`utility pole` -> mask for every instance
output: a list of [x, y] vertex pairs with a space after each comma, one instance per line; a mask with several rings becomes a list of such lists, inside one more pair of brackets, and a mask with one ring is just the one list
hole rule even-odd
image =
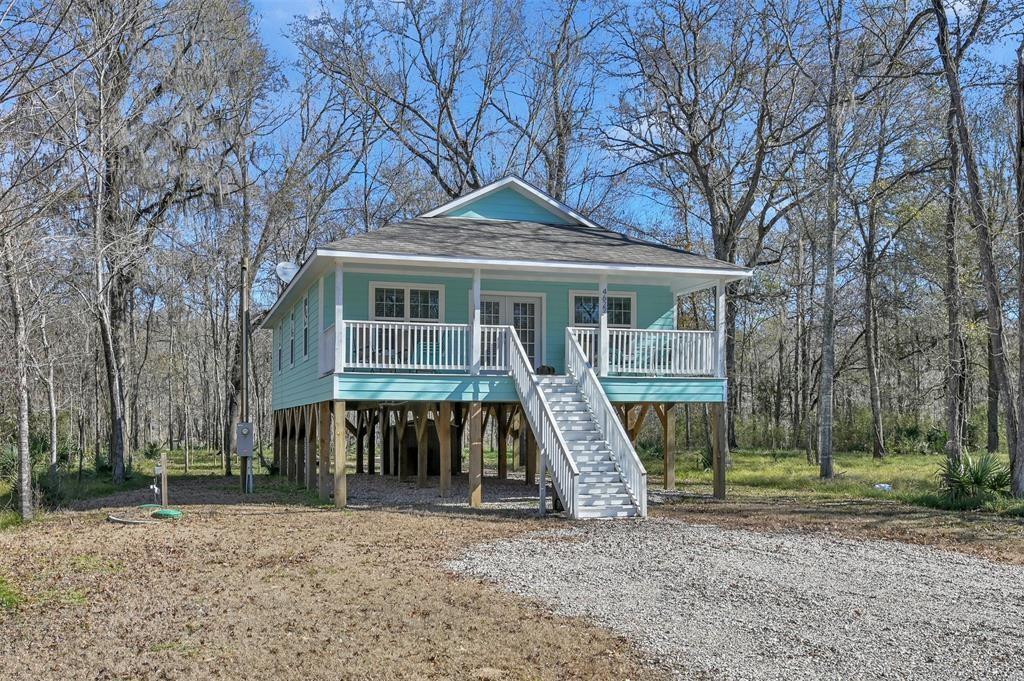
[[252, 467], [252, 450], [251, 445], [246, 447], [243, 441], [252, 442], [252, 427], [249, 421], [248, 385], [249, 369], [249, 322], [248, 255], [243, 255], [241, 263], [241, 278], [239, 311], [241, 366], [240, 396], [240, 415], [239, 432], [236, 438], [240, 469], [241, 488], [243, 493], [252, 493], [254, 485]]

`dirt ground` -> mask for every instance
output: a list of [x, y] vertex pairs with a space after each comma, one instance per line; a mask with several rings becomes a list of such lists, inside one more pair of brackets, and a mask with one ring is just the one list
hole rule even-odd
[[[186, 512], [183, 520], [156, 525], [125, 526], [108, 523], [107, 513], [140, 516], [134, 505], [147, 500], [144, 489], [100, 501], [0, 534], [0, 576], [21, 596], [21, 605], [0, 610], [0, 679], [132, 678], [483, 679], [660, 678], [623, 639], [582, 621], [552, 615], [535, 605], [487, 585], [447, 573], [442, 562], [474, 543], [537, 530], [541, 523], [529, 515], [463, 511], [358, 509], [343, 512], [317, 507], [308, 495], [291, 493], [280, 485], [243, 500], [233, 485], [217, 477], [173, 481], [174, 500]], [[546, 529], [562, 521], [547, 518]]]
[[1024, 565], [1024, 518], [1002, 517], [980, 512], [953, 512], [916, 507], [901, 503], [872, 500], [811, 501], [781, 498], [734, 498], [724, 501], [661, 493], [664, 502], [651, 507], [651, 515], [696, 523], [754, 530], [829, 533], [856, 539], [880, 539], [932, 546], [1014, 565]]

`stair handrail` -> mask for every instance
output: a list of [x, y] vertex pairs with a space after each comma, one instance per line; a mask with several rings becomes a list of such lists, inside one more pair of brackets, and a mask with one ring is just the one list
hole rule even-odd
[[647, 472], [633, 446], [620, 419], [614, 409], [580, 343], [570, 328], [566, 328], [566, 371], [577, 381], [584, 396], [594, 415], [599, 431], [609, 446], [621, 473], [628, 491], [642, 518], [647, 516]]
[[516, 332], [509, 325], [507, 336], [509, 340], [509, 370], [517, 389], [526, 415], [530, 425], [537, 434], [540, 451], [550, 469], [557, 492], [569, 517], [576, 518], [578, 510], [579, 470], [562, 435], [550, 406], [539, 384], [528, 356]]

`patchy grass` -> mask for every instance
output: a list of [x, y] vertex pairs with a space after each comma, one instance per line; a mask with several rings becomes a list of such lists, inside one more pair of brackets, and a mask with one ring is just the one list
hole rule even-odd
[[[1024, 515], [1024, 501], [1005, 498], [951, 502], [938, 492], [938, 473], [942, 458], [937, 455], [892, 455], [880, 460], [873, 459], [870, 454], [858, 452], [844, 452], [836, 454], [834, 465], [836, 476], [832, 481], [819, 478], [818, 466], [807, 462], [805, 453], [791, 450], [739, 450], [731, 453], [732, 463], [727, 475], [728, 494], [743, 497], [787, 497], [806, 501], [867, 499], [896, 500], [924, 507], [955, 510], [979, 510], [1008, 515]], [[677, 487], [684, 491], [706, 493], [711, 489], [712, 471], [699, 468], [699, 452], [681, 452], [677, 458], [676, 475]], [[661, 481], [663, 473], [663, 463], [660, 451], [645, 450], [640, 452], [652, 481]], [[882, 483], [892, 485], [892, 491], [876, 489], [875, 485]]]
[[11, 511], [0, 511], [0, 532], [21, 525], [22, 521], [20, 516], [17, 512]]
[[18, 607], [24, 600], [22, 594], [8, 581], [2, 576], [0, 576], [0, 609], [12, 609]]
[[108, 558], [95, 554], [80, 554], [72, 557], [70, 561], [71, 569], [77, 572], [87, 574], [112, 574], [120, 572], [124, 569], [123, 563], [117, 560]]

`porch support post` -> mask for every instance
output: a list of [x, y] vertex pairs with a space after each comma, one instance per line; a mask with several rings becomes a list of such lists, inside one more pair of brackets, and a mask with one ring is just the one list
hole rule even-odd
[[474, 402], [469, 405], [470, 450], [469, 475], [469, 506], [478, 507], [482, 506], [482, 477], [483, 461], [482, 438], [482, 411], [480, 402]]
[[537, 456], [538, 448], [536, 440], [531, 427], [524, 415], [522, 426], [525, 431], [526, 435], [525, 464], [525, 478], [526, 484], [531, 485], [535, 483], [537, 464]]
[[547, 479], [546, 462], [545, 454], [539, 451], [539, 447], [537, 447], [538, 452], [537, 457], [539, 461], [539, 514], [543, 516], [546, 512]]
[[675, 490], [676, 444], [676, 418], [672, 403], [664, 403], [659, 414], [663, 426], [664, 488], [667, 491]]
[[472, 287], [472, 301], [471, 338], [470, 373], [473, 375], [479, 375], [481, 364], [481, 303], [480, 299], [481, 285], [481, 274], [480, 269], [474, 269]]
[[334, 401], [333, 407], [334, 471], [334, 505], [340, 509], [347, 505], [347, 479], [346, 475], [347, 457], [346, 409], [344, 401]]
[[600, 311], [599, 322], [599, 338], [598, 342], [599, 356], [599, 375], [603, 377], [608, 375], [609, 371], [609, 342], [610, 336], [608, 326], [608, 292], [607, 275], [601, 274], [599, 280]]
[[725, 402], [711, 404], [712, 457], [713, 479], [713, 496], [717, 499], [724, 499], [726, 494], [725, 487], [725, 467], [727, 445], [727, 431], [725, 415]]
[[346, 337], [344, 325], [343, 300], [343, 294], [344, 290], [343, 281], [343, 266], [339, 263], [335, 269], [335, 300], [334, 304], [335, 332], [335, 354], [334, 358], [335, 364], [334, 369], [335, 373], [339, 373], [344, 370], [346, 346]]
[[438, 410], [436, 426], [439, 445], [439, 492], [441, 497], [446, 497], [450, 494], [451, 482], [451, 403], [447, 401], [442, 401]]
[[368, 421], [367, 460], [368, 473], [371, 475], [376, 475], [376, 427], [378, 420], [378, 409], [372, 409], [368, 411]]
[[716, 302], [715, 313], [716, 335], [716, 376], [720, 378], [726, 378], [726, 287], [724, 283], [719, 281], [716, 287]]

